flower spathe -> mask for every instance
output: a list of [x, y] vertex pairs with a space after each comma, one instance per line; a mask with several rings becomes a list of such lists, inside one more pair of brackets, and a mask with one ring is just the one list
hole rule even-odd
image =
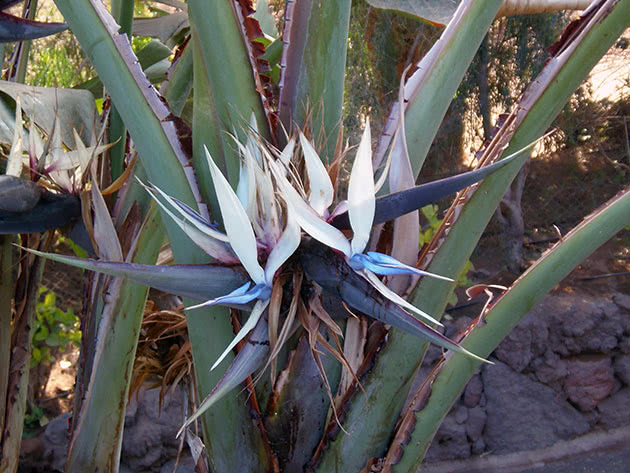
[[349, 180], [347, 208], [353, 234], [352, 240], [348, 241], [342, 232], [328, 223], [325, 218], [329, 215], [327, 208], [322, 208], [323, 199], [319, 199], [332, 185], [324, 166], [316, 153], [305, 150], [304, 155], [308, 175], [311, 188], [307, 203], [287, 179], [277, 164], [272, 165], [272, 169], [289, 208], [295, 212], [300, 227], [311, 236], [322, 243], [343, 253], [349, 266], [369, 281], [371, 285], [391, 301], [419, 315], [430, 322], [441, 325], [437, 320], [406, 301], [380, 281], [376, 275], [411, 274], [434, 277], [452, 282], [452, 279], [426, 272], [404, 264], [390, 256], [375, 252], [363, 253], [368, 243], [374, 219], [376, 202], [374, 176], [372, 164], [371, 137], [370, 126], [368, 121], [359, 145]]
[[[249, 332], [256, 324], [268, 306], [275, 274], [300, 245], [300, 229], [290, 210], [285, 213], [285, 227], [283, 231], [269, 228], [271, 222], [275, 223], [277, 219], [268, 220], [268, 215], [275, 211], [276, 203], [269, 200], [274, 198], [273, 192], [259, 192], [255, 186], [247, 186], [246, 198], [241, 191], [241, 197], [234, 191], [215, 163], [208, 150], [204, 147], [206, 157], [215, 189], [225, 229], [224, 235], [190, 208], [155, 188], [147, 188], [151, 195], [166, 212], [195, 243], [215, 258], [225, 256], [225, 251], [216, 251], [226, 243], [253, 280], [224, 295], [187, 308], [192, 309], [213, 305], [242, 305], [256, 300], [248, 319], [211, 368], [214, 369]], [[241, 147], [248, 172], [241, 172], [241, 177], [258, 183], [261, 179], [256, 173], [260, 168], [247, 148]], [[264, 269], [258, 261], [258, 246], [270, 249]], [[159, 199], [158, 195], [184, 218], [183, 222]], [[264, 209], [256, 214], [248, 214], [242, 201], [248, 202], [248, 209]], [[270, 235], [280, 234], [276, 241], [270, 241]], [[257, 238], [254, 228], [260, 232]]]

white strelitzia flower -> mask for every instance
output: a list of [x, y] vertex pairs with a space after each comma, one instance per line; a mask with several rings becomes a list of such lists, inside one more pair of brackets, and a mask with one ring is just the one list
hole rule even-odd
[[332, 184], [323, 164], [312, 147], [302, 135], [301, 140], [310, 186], [308, 201], [292, 186], [277, 163], [271, 166], [288, 208], [292, 209], [301, 228], [315, 239], [344, 254], [348, 264], [382, 294], [393, 302], [436, 324], [440, 323], [392, 291], [379, 279], [376, 275], [411, 274], [425, 275], [452, 282], [452, 279], [426, 272], [404, 264], [389, 256], [375, 252], [363, 253], [368, 243], [374, 219], [376, 201], [372, 159], [370, 126], [368, 122], [364, 131], [351, 172], [348, 190], [347, 210], [353, 233], [352, 241], [348, 241], [342, 232], [327, 222], [329, 217], [328, 208], [332, 202]]
[[[241, 305], [256, 300], [249, 317], [238, 333], [212, 367], [213, 370], [236, 345], [254, 328], [268, 306], [275, 274], [295, 251], [300, 243], [300, 229], [292, 211], [288, 208], [284, 215], [285, 225], [283, 230], [279, 228], [280, 218], [270, 175], [266, 176], [250, 149], [239, 144], [245, 161], [241, 169], [241, 187], [238, 193], [234, 191], [213, 160], [208, 150], [204, 148], [211, 173], [226, 233], [221, 233], [214, 226], [185, 204], [169, 196], [157, 188], [146, 188], [163, 209], [197, 245], [213, 257], [225, 262], [240, 261], [252, 280], [228, 294], [187, 308], [192, 309], [212, 305]], [[259, 247], [269, 252], [264, 269], [258, 260]]]

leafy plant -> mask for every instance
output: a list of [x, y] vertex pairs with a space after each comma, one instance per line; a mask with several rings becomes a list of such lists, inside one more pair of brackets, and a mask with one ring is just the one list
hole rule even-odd
[[31, 356], [31, 367], [40, 363], [50, 363], [55, 361], [54, 351], [63, 353], [70, 342], [79, 348], [81, 337], [80, 324], [78, 318], [70, 307], [66, 312], [56, 306], [56, 297], [55, 293], [42, 286], [39, 290], [39, 295], [44, 298], [36, 305], [36, 316], [34, 322], [33, 346]]
[[[527, 157], [529, 146], [538, 140], [590, 69], [630, 22], [630, 0], [600, 0], [561, 38], [538, 79], [528, 88], [484, 152], [480, 169], [452, 180], [413, 186], [441, 121], [466, 70], [501, 5], [501, 0], [462, 1], [432, 49], [408, 75], [373, 151], [368, 126], [356, 152], [344, 153], [341, 121], [350, 2], [287, 2], [281, 54], [272, 55], [246, 2], [173, 2], [169, 11], [143, 22], [144, 31], [178, 47], [166, 82], [156, 91], [133, 53], [126, 33], [132, 31], [133, 2], [114, 1], [111, 15], [99, 1], [56, 0], [57, 5], [92, 62], [115, 110], [109, 137], [132, 138], [93, 168], [111, 171], [91, 176], [92, 219], [84, 220], [99, 261], [52, 255], [46, 257], [107, 274], [95, 276], [83, 339], [85, 367], [80, 374], [66, 471], [117, 471], [129, 381], [147, 292], [142, 283], [182, 296], [184, 301], [201, 407], [186, 424], [200, 418], [211, 471], [368, 471], [377, 460], [386, 471], [416, 471], [440, 422], [472, 373], [532, 305], [587, 255], [629, 222], [630, 192], [620, 194], [574, 230], [514, 284], [486, 315], [488, 324], [471, 326], [461, 344], [447, 339], [402, 308], [438, 318], [492, 213]], [[429, 340], [449, 349], [434, 376], [428, 403], [402, 411], [411, 380]], [[418, 256], [419, 208], [457, 190], [461, 191], [423, 251]], [[343, 156], [356, 156], [348, 187], [347, 208], [332, 206]], [[396, 295], [410, 288], [393, 276], [399, 272], [427, 275], [427, 270], [442, 278], [423, 277], [407, 302]], [[165, 229], [176, 265], [155, 266]], [[99, 189], [109, 176], [122, 177], [106, 193], [119, 192], [111, 214]], [[369, 325], [336, 309], [345, 308], [380, 321]], [[279, 83], [273, 84], [266, 59], [281, 67]], [[224, 304], [245, 308], [231, 319]], [[253, 387], [251, 375], [262, 369], [262, 381]], [[462, 192], [462, 183], [472, 184], [484, 176], [486, 181]], [[183, 428], [188, 442], [196, 442], [194, 430]], [[377, 275], [387, 275], [393, 291]], [[372, 230], [379, 223], [392, 231]], [[370, 238], [378, 251], [367, 247]]]
[[44, 411], [41, 407], [29, 404], [29, 408], [27, 412], [24, 417], [24, 437], [30, 437], [42, 427], [48, 423], [48, 419]]

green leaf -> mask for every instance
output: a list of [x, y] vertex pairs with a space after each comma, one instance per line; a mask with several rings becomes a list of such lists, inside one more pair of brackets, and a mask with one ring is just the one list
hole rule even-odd
[[[528, 312], [555, 286], [596, 249], [610, 239], [630, 221], [630, 190], [626, 190], [586, 218], [525, 272], [493, 306], [484, 316], [485, 323], [477, 325], [467, 336], [462, 344], [469, 349], [486, 356], [490, 354]], [[416, 472], [438, 426], [479, 366], [478, 362], [460, 357], [449, 358], [431, 385], [431, 394], [425, 407], [412, 415], [416, 418], [415, 427], [410, 438], [406, 437], [410, 448], [404, 448], [405, 454], [401, 459], [397, 451], [396, 460], [397, 464], [393, 471], [410, 473]], [[395, 439], [392, 445], [398, 445]]]
[[393, 10], [405, 13], [414, 17], [420, 20], [439, 25], [444, 25], [449, 22], [458, 6], [460, 0], [367, 0], [370, 5], [375, 8]]
[[[137, 52], [137, 59], [142, 69], [145, 70], [165, 59], [172, 55], [172, 50], [158, 40], [152, 40], [150, 42]], [[76, 89], [82, 89], [90, 91], [95, 98], [103, 98], [103, 85], [98, 75], [96, 77], [80, 84], [74, 87]], [[162, 80], [164, 78], [154, 78], [153, 84]]]
[[[94, 130], [97, 114], [93, 96], [89, 92], [71, 89], [38, 87], [0, 80], [0, 91], [7, 95], [2, 95], [2, 100], [9, 109], [15, 110], [15, 100], [19, 96], [23, 112], [48, 134], [52, 132], [54, 121], [58, 118], [57, 126], [59, 126], [62, 140], [70, 149], [76, 149], [73, 128], [77, 130], [83, 142], [89, 144], [96, 135]], [[0, 113], [0, 141], [8, 144], [12, 142], [15, 125], [15, 116]]]
[[49, 331], [47, 327], [45, 325], [41, 325], [38, 330], [35, 334], [33, 338], [36, 341], [41, 341], [46, 340], [46, 339], [49, 335]]
[[350, 0], [327, 2], [288, 2], [285, 15], [291, 18], [291, 23], [287, 22], [283, 34], [284, 46], [281, 65], [283, 72], [280, 81], [279, 116], [286, 129], [290, 130], [294, 122], [303, 129], [306, 125], [307, 113], [312, 112], [312, 131], [315, 141], [324, 139], [325, 149], [322, 158], [327, 161], [332, 158], [336, 143], [341, 120], [350, 10]]
[[[501, 0], [488, 0], [484, 2], [465, 0], [458, 14], [443, 32], [439, 40], [417, 65], [418, 69], [408, 78], [404, 87], [405, 111], [405, 130], [410, 162], [416, 179], [439, 127], [468, 67], [475, 55], [502, 2]], [[399, 103], [393, 106], [375, 154], [375, 164], [381, 163], [391, 143], [392, 138], [399, 125], [400, 118]]]
[[[365, 393], [356, 396], [348, 407], [344, 427], [353, 432], [353, 440], [340, 435], [328, 446], [316, 471], [324, 471], [334, 465], [339, 469], [351, 471], [362, 469], [366, 458], [380, 456], [389, 441], [392, 429], [404, 402], [407, 387], [427, 345], [418, 343], [414, 336], [395, 330], [389, 333], [389, 343], [380, 353], [370, 373], [362, 382]], [[531, 143], [541, 136], [575, 89], [628, 23], [629, 0], [622, 0], [611, 14], [608, 4], [601, 16], [593, 20], [598, 26], [573, 48], [567, 44], [561, 55], [552, 58], [531, 91], [525, 95], [528, 101], [520, 110], [524, 118], [505, 155]], [[462, 211], [427, 269], [438, 274], [455, 277], [468, 259], [500, 200], [525, 159], [521, 157], [485, 180]], [[424, 278], [414, 293], [413, 302], [422, 305], [430, 313], [437, 314], [443, 311], [451, 289], [429, 278]], [[421, 126], [428, 122], [421, 117], [435, 117], [435, 110], [430, 106], [415, 118]], [[440, 74], [427, 78], [431, 83], [451, 66], [449, 61], [439, 67]], [[480, 14], [479, 9], [486, 9], [486, 3], [475, 2], [473, 10]], [[385, 397], [389, 401], [384, 404], [376, 404], [372, 401]], [[371, 431], [370, 425], [382, 426], [379, 432]], [[423, 90], [422, 96], [431, 103], [433, 99]], [[367, 413], [364, 407], [366, 403], [372, 407]], [[445, 75], [442, 79], [447, 83], [450, 79]], [[426, 106], [418, 102], [419, 110]]]

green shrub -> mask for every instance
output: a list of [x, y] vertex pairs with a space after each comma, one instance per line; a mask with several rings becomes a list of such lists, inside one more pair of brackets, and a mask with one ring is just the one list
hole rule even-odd
[[81, 335], [79, 320], [71, 308], [65, 312], [57, 306], [55, 293], [42, 286], [39, 291], [40, 297], [45, 293], [42, 301], [37, 304], [34, 324], [33, 347], [31, 359], [31, 366], [35, 366], [40, 363], [52, 363], [55, 359], [53, 355], [54, 349], [63, 353], [70, 342], [78, 347], [80, 343]]

